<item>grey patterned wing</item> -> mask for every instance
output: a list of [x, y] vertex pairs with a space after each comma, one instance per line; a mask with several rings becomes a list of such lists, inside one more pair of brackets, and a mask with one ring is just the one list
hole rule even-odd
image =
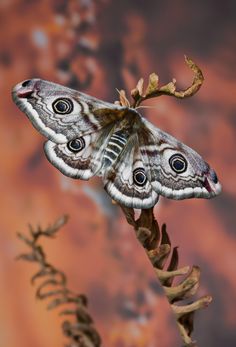
[[123, 107], [102, 101], [87, 95], [54, 83], [38, 79], [32, 79], [20, 83], [15, 86], [12, 93], [14, 101], [17, 105], [28, 117], [36, 129], [50, 140], [56, 143], [65, 143], [78, 137], [98, 131], [109, 124], [113, 123], [124, 117], [128, 110]]
[[202, 158], [199, 154], [170, 135], [153, 126], [151, 123], [142, 118], [142, 125], [139, 130], [139, 143], [143, 161], [146, 169], [147, 176], [154, 190], [159, 194], [168, 198], [174, 199], [197, 198], [212, 198], [221, 192], [221, 186], [214, 171]]
[[66, 143], [58, 144], [51, 141], [46, 141], [44, 148], [47, 159], [58, 169], [65, 175], [74, 178], [86, 180], [95, 175], [99, 175], [102, 166], [104, 153], [112, 130], [113, 125], [109, 125], [97, 132], [78, 137]]
[[[221, 188], [215, 173], [203, 159], [197, 153], [168, 134], [156, 128], [150, 123], [144, 119], [134, 110], [105, 102], [76, 91], [51, 82], [35, 79], [31, 79], [20, 83], [13, 88], [13, 99], [20, 109], [25, 113], [37, 130], [49, 139], [45, 146], [45, 151], [48, 158], [61, 172], [71, 177], [87, 179], [96, 174], [103, 176], [106, 190], [117, 201], [129, 207], [146, 208], [153, 206], [158, 199], [158, 194], [174, 199], [181, 199], [195, 197], [211, 198], [219, 193]], [[122, 141], [122, 134], [125, 135]]]
[[119, 203], [128, 207], [143, 209], [153, 207], [158, 200], [158, 194], [153, 189], [145, 173], [145, 167], [140, 151], [137, 134], [135, 132], [129, 139], [120, 156], [116, 162], [105, 172], [103, 177], [105, 189], [112, 198]]

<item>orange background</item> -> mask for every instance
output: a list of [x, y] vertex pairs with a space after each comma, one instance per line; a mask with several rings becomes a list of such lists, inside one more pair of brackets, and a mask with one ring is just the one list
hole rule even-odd
[[175, 77], [181, 89], [191, 84], [192, 74], [184, 64], [183, 55], [187, 54], [202, 68], [206, 81], [197, 95], [183, 101], [168, 97], [151, 100], [148, 104], [157, 108], [142, 111], [155, 125], [170, 133], [199, 152], [215, 169], [223, 186], [223, 193], [214, 200], [189, 200], [178, 202], [162, 198], [154, 210], [159, 223], [166, 222], [173, 245], [179, 245], [180, 265], [197, 264], [203, 268], [199, 295], [212, 294], [214, 299], [210, 307], [196, 315], [194, 337], [198, 340], [199, 346], [232, 347], [236, 346], [236, 266], [235, 199], [236, 193], [235, 174], [236, 160], [235, 121], [236, 91], [235, 78], [236, 42], [235, 38], [236, 20], [236, 4], [233, 0], [215, 1], [177, 1], [138, 0], [114, 1], [110, 0], [46, 1], [0, 0], [0, 117], [1, 158], [0, 279], [0, 346], [13, 347], [37, 347], [62, 346], [65, 340], [60, 330], [60, 319], [56, 312], [46, 312], [44, 302], [35, 301], [34, 290], [29, 282], [30, 276], [37, 270], [36, 266], [14, 261], [15, 257], [25, 249], [16, 237], [16, 231], [26, 231], [28, 223], [46, 226], [64, 213], [70, 214], [70, 220], [55, 240], [46, 243], [45, 248], [51, 262], [67, 273], [71, 289], [88, 294], [90, 311], [106, 346], [146, 346], [173, 347], [181, 344], [169, 307], [156, 281], [153, 271], [135, 237], [132, 228], [128, 226], [118, 207], [112, 205], [109, 197], [104, 193], [99, 179], [92, 179], [88, 182], [75, 181], [65, 177], [49, 164], [43, 154], [42, 145], [44, 141], [11, 100], [11, 87], [22, 80], [37, 77], [67, 85], [108, 101], [118, 99], [116, 88], [130, 90], [141, 76], [147, 78], [151, 72], [157, 72], [163, 85]]

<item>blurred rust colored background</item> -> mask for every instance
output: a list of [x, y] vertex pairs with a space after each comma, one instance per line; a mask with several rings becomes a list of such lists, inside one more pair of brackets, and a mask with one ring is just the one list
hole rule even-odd
[[61, 320], [55, 312], [46, 312], [44, 303], [34, 301], [34, 290], [28, 282], [36, 267], [15, 261], [15, 256], [23, 251], [23, 245], [16, 239], [16, 230], [24, 231], [29, 223], [46, 225], [66, 212], [72, 217], [57, 239], [44, 245], [51, 261], [67, 273], [73, 290], [86, 293], [90, 301], [89, 307], [106, 346], [147, 346], [170, 347], [181, 345], [168, 305], [145, 255], [119, 210], [104, 193], [99, 179], [93, 179], [88, 182], [74, 181], [63, 176], [46, 161], [42, 147], [44, 140], [33, 128], [24, 115], [16, 108], [11, 99], [11, 89], [18, 81], [34, 77], [51, 80], [77, 89], [112, 102], [118, 98], [116, 88], [130, 90], [140, 77], [146, 77], [152, 72], [157, 72], [163, 84], [175, 77], [182, 89], [191, 83], [192, 74], [184, 64], [183, 54], [187, 54], [202, 68], [206, 81], [197, 96], [183, 101], [165, 96], [149, 102], [157, 108], [145, 111], [145, 115], [157, 126], [172, 134], [199, 152], [216, 170], [223, 185], [223, 194], [214, 200], [192, 200], [179, 202], [161, 199], [155, 210], [159, 223], [166, 222], [174, 245], [180, 245], [180, 264], [199, 264], [202, 269], [200, 294], [212, 293], [214, 300], [209, 308], [196, 315], [195, 336], [200, 346], [231, 347], [236, 346], [236, 264], [235, 201], [236, 191], [235, 176], [236, 158], [235, 154], [236, 58], [236, 4], [233, 0], [205, 1], [103, 0], [60, 1], [0, 0], [1, 49], [0, 54], [1, 175], [0, 262], [0, 345], [10, 347], [39, 347], [62, 346], [64, 341], [60, 329]]

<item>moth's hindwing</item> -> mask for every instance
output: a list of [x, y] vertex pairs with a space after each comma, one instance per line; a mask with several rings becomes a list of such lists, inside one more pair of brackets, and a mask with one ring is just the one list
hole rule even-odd
[[126, 206], [141, 209], [149, 208], [155, 205], [158, 200], [158, 194], [153, 189], [147, 178], [146, 169], [143, 163], [138, 143], [137, 135], [133, 134], [128, 140], [126, 145], [119, 158], [104, 175], [104, 181], [105, 189], [112, 198], [119, 203]]
[[51, 141], [46, 141], [44, 148], [47, 159], [58, 169], [65, 175], [73, 178], [77, 178], [87, 180], [96, 174], [98, 175], [101, 169], [102, 165], [102, 159], [104, 155], [106, 146], [110, 136], [112, 125], [108, 125], [108, 126], [101, 130], [93, 133], [78, 137], [66, 143], [61, 144], [57, 144]]

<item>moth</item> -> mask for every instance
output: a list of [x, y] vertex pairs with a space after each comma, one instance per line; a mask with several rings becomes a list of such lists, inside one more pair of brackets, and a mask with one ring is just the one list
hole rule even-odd
[[221, 187], [215, 172], [202, 158], [199, 154], [167, 133], [157, 128], [147, 120], [135, 109], [105, 102], [85, 94], [51, 82], [39, 79], [30, 79], [17, 84], [13, 89], [13, 99], [17, 106], [25, 113], [36, 129], [48, 139], [44, 146], [45, 153], [49, 161], [66, 176], [83, 180], [87, 180], [96, 175], [101, 176], [107, 193], [118, 203], [131, 208], [146, 209], [154, 206], [157, 202], [160, 195], [172, 199], [201, 198], [211, 198], [220, 193]]

